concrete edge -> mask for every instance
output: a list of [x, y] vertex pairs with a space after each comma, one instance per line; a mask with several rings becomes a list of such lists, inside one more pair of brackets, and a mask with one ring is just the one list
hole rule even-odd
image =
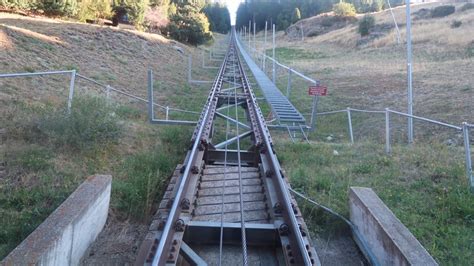
[[438, 265], [436, 262], [422, 245], [375, 193], [372, 189], [360, 187], [351, 187], [349, 191], [350, 216], [351, 220], [368, 243], [369, 247], [382, 265], [404, 265], [406, 262], [409, 265]]
[[87, 178], [58, 208], [23, 241], [0, 262], [1, 265], [28, 265], [35, 264], [58, 265], [77, 265], [89, 245], [93, 242], [104, 226], [107, 218], [110, 199], [112, 177], [109, 175], [95, 175]]

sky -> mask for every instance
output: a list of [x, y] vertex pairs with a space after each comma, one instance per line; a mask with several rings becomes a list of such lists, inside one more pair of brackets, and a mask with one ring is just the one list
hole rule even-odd
[[234, 25], [235, 25], [236, 14], [239, 4], [244, 0], [225, 0], [225, 2], [229, 10], [231, 18], [231, 24]]

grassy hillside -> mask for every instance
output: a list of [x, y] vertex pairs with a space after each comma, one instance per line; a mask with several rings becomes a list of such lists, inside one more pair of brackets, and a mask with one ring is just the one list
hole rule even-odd
[[[115, 244], [128, 247], [123, 252], [134, 252], [144, 231], [135, 231], [137, 239], [124, 243], [124, 236], [131, 229], [146, 223], [155, 203], [161, 198], [161, 189], [178, 163], [182, 161], [192, 131], [191, 127], [162, 127], [149, 125], [146, 116], [146, 106], [141, 102], [112, 93], [109, 102], [105, 99], [104, 89], [78, 78], [76, 82], [76, 94], [71, 115], [66, 115], [65, 108], [70, 77], [62, 76], [45, 77], [0, 79], [0, 259], [4, 256], [43, 221], [87, 176], [94, 174], [112, 174], [113, 182], [111, 209], [107, 228], [113, 228], [122, 238], [113, 240]], [[155, 100], [162, 105], [199, 111], [207, 96], [208, 87], [187, 85], [187, 54], [192, 54], [196, 60], [201, 58], [199, 49], [168, 40], [158, 35], [44, 18], [33, 18], [0, 13], [0, 73], [31, 72], [54, 70], [76, 69], [79, 73], [137, 96], [146, 97], [146, 71], [150, 68], [154, 70], [155, 87]], [[215, 75], [207, 70], [203, 70], [195, 63], [194, 78], [209, 79]], [[184, 117], [172, 111], [170, 117]], [[164, 117], [163, 111], [156, 110], [157, 116]], [[190, 120], [197, 116], [187, 115]]]
[[[391, 115], [393, 153], [389, 155], [384, 154], [384, 115], [352, 113], [356, 144], [349, 144], [346, 112], [334, 115], [318, 117], [316, 133], [310, 134], [311, 145], [290, 143], [284, 133], [279, 134], [273, 133], [279, 157], [292, 182], [293, 187], [348, 217], [347, 192], [350, 186], [371, 186], [376, 192], [435, 258], [441, 265], [469, 265], [472, 257], [474, 201], [464, 169], [463, 144], [460, 132], [415, 121], [415, 145], [406, 146], [406, 119]], [[304, 41], [293, 32], [288, 35], [283, 32], [277, 32], [276, 59], [320, 81], [329, 88], [329, 96], [319, 98], [319, 112], [344, 109], [348, 107], [374, 110], [382, 110], [387, 107], [402, 111], [406, 111], [406, 46], [398, 43], [389, 10], [373, 14], [376, 22], [374, 37], [362, 38], [357, 31], [358, 23], [343, 21], [336, 25], [326, 25], [326, 31], [320, 31], [320, 25], [313, 25], [320, 33], [305, 37]], [[459, 11], [461, 4], [456, 4], [456, 13], [443, 18], [422, 18], [420, 10], [432, 8], [441, 4], [413, 5], [414, 105], [415, 114], [432, 118], [458, 125], [463, 121], [473, 122], [474, 81], [472, 73], [474, 58], [472, 51], [474, 43], [474, 10]], [[310, 113], [311, 99], [307, 94], [307, 82], [293, 75], [291, 100], [304, 113]], [[325, 235], [320, 226], [330, 222], [321, 218], [317, 208], [304, 204], [307, 222], [312, 224], [314, 233], [330, 240], [338, 237]], [[402, 41], [405, 37], [405, 7], [398, 7], [394, 12], [400, 27]], [[288, 72], [277, 67], [277, 81], [281, 90], [286, 93]], [[271, 56], [271, 38], [264, 47], [262, 32], [257, 37], [257, 49], [264, 50]], [[305, 32], [311, 32], [310, 24], [321, 22], [322, 18], [310, 18], [308, 22], [299, 22], [305, 25]], [[267, 60], [266, 69], [270, 76], [271, 63]], [[453, 27], [453, 21], [461, 21], [460, 27]], [[326, 23], [336, 23], [330, 19]]]
[[[318, 36], [295, 40], [281, 32], [277, 36], [277, 59], [319, 80], [330, 88], [329, 96], [321, 99], [321, 111], [338, 109], [347, 107], [380, 109], [389, 107], [400, 110], [406, 110], [406, 49], [404, 44], [397, 44], [395, 30], [389, 10], [374, 14], [376, 23], [375, 31], [379, 38], [361, 38], [357, 31], [357, 22]], [[473, 62], [474, 9], [460, 11], [461, 4], [456, 4], [457, 12], [444, 18], [421, 18], [419, 9], [429, 9], [441, 4], [414, 5], [412, 9], [413, 27], [413, 47], [414, 109], [417, 114], [458, 123], [469, 119], [474, 115], [474, 110], [471, 105], [474, 99], [473, 87], [474, 79], [471, 73]], [[309, 111], [309, 101], [300, 101], [307, 85], [295, 79], [301, 85], [296, 87], [293, 100], [305, 110]], [[394, 12], [400, 28], [402, 41], [405, 37], [405, 7], [397, 7]], [[257, 45], [260, 51], [263, 47], [263, 34], [260, 33]], [[286, 77], [281, 75], [280, 83], [286, 88]], [[456, 28], [452, 27], [453, 21], [460, 21], [461, 25]], [[305, 32], [309, 32], [312, 28], [305, 28]], [[269, 41], [266, 48], [270, 48], [271, 42]], [[272, 50], [266, 50], [270, 54]]]

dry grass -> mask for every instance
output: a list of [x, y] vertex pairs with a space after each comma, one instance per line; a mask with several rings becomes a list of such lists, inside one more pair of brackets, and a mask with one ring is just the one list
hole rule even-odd
[[[283, 59], [278, 59], [312, 77], [320, 80], [329, 87], [330, 95], [321, 100], [320, 111], [340, 109], [348, 106], [367, 109], [380, 109], [388, 107], [400, 110], [406, 110], [406, 57], [405, 44], [397, 45], [394, 27], [388, 31], [385, 36], [371, 41], [364, 45], [357, 45], [360, 38], [356, 24], [315, 37], [308, 37], [303, 41], [291, 41], [282, 33], [277, 34], [277, 48], [293, 50], [296, 54], [300, 48], [309, 53], [319, 54], [319, 58], [303, 58], [289, 54]], [[474, 40], [474, 10], [461, 11], [444, 18], [413, 20], [414, 92], [415, 113], [421, 115], [439, 119], [458, 124], [464, 121], [471, 121], [474, 114], [472, 103], [474, 99], [474, 77], [472, 73], [474, 58], [471, 53]], [[403, 40], [405, 36], [404, 17], [404, 7], [398, 7], [394, 11], [400, 26]], [[374, 14], [377, 24], [392, 23], [389, 10]], [[413, 6], [413, 13], [422, 8], [432, 8], [440, 3]], [[299, 93], [303, 98], [305, 84], [301, 83], [295, 93]], [[460, 28], [450, 28], [453, 20], [462, 21]], [[258, 39], [261, 48], [263, 39], [261, 32]], [[303, 105], [309, 105], [309, 99]], [[270, 48], [271, 42], [266, 46]], [[459, 8], [460, 4], [454, 4]]]
[[[159, 127], [148, 123], [145, 103], [111, 93], [113, 111], [107, 114], [117, 118], [122, 133], [114, 143], [101, 142], [88, 149], [76, 151], [65, 145], [54, 143], [41, 129], [44, 119], [53, 114], [61, 114], [67, 98], [70, 76], [50, 76], [0, 79], [0, 166], [6, 165], [0, 171], [0, 258], [4, 256], [25, 237], [66, 198], [86, 176], [98, 173], [110, 174], [114, 177], [111, 203], [113, 211], [122, 219], [127, 219], [136, 224], [147, 223], [146, 219], [152, 211], [149, 203], [160, 196], [161, 191], [150, 192], [146, 182], [149, 178], [160, 184], [164, 182], [177, 164], [184, 158], [185, 146], [191, 135], [192, 127]], [[208, 86], [190, 86], [187, 82], [187, 54], [194, 56], [193, 78], [207, 80], [215, 76], [211, 71], [200, 68], [201, 50], [169, 40], [159, 35], [101, 26], [44, 18], [32, 18], [0, 13], [0, 73], [31, 72], [54, 70], [77, 69], [79, 73], [141, 97], [146, 97], [146, 75], [149, 68], [154, 69], [155, 101], [171, 107], [200, 111], [207, 96]], [[76, 97], [104, 95], [100, 88], [76, 78]], [[101, 117], [99, 112], [89, 107], [85, 113]], [[73, 103], [73, 110], [79, 110], [80, 105], [76, 99]], [[179, 115], [172, 111], [169, 117], [174, 118]], [[176, 46], [182, 47], [184, 55], [177, 50]], [[196, 115], [192, 115], [183, 119], [196, 119]], [[118, 230], [128, 225], [117, 224]], [[136, 251], [130, 245], [129, 249], [132, 253]], [[156, 110], [157, 117], [164, 115]], [[126, 208], [130, 204], [136, 208]]]

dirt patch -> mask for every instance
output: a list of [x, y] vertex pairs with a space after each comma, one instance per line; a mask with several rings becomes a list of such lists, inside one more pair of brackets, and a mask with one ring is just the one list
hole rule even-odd
[[148, 225], [146, 224], [128, 221], [119, 221], [113, 213], [109, 212], [109, 217], [105, 227], [96, 240], [86, 252], [81, 262], [81, 265], [129, 265], [134, 264], [139, 247], [145, 236], [148, 230]]

